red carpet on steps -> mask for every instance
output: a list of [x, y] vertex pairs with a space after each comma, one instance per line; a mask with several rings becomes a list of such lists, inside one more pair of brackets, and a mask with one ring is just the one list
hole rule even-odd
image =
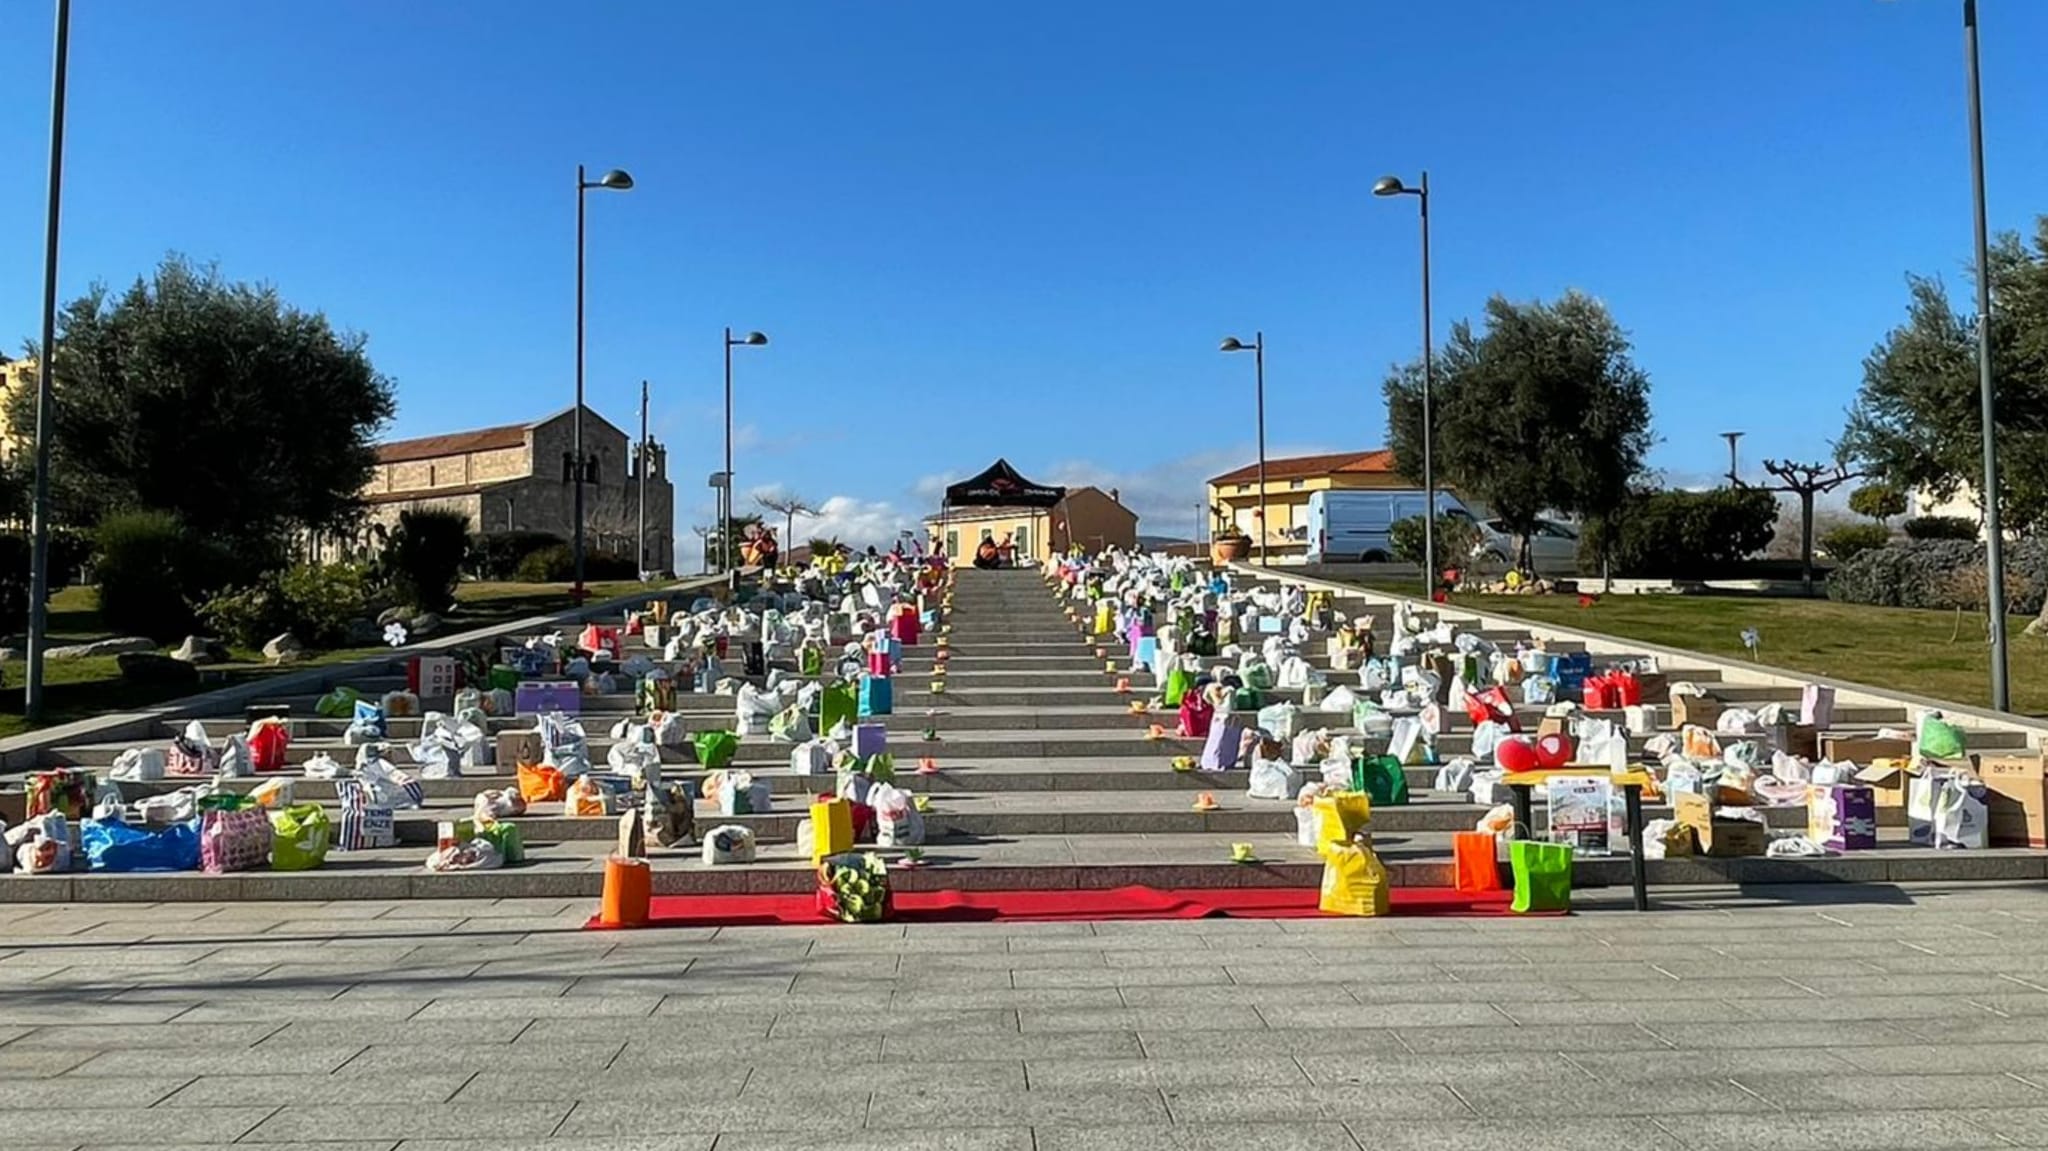
[[[1206, 918], [1321, 918], [1317, 888], [1261, 887], [1174, 890], [1129, 886], [1113, 889], [900, 892], [893, 896], [894, 921], [911, 923], [1201, 919]], [[681, 927], [764, 925], [809, 925], [826, 922], [815, 909], [813, 895], [805, 894], [669, 895], [652, 897], [649, 927]], [[1392, 916], [1465, 916], [1494, 917], [1510, 915], [1511, 892], [1464, 894], [1451, 889], [1394, 887], [1390, 894]], [[600, 928], [594, 916], [585, 927]]]

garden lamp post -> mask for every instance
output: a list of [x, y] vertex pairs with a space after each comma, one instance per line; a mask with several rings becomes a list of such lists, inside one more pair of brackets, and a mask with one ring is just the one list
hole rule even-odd
[[69, 0], [57, 0], [55, 26], [41, 336], [37, 367], [38, 374], [34, 444], [35, 469], [33, 491], [30, 610], [23, 714], [32, 721], [40, 717], [43, 700], [43, 669], [46, 644], [49, 550], [49, 488], [50, 444], [54, 429], [54, 369], [63, 146], [68, 50]]
[[760, 331], [751, 331], [742, 337], [735, 338], [731, 327], [724, 329], [724, 363], [725, 427], [722, 502], [720, 510], [721, 550], [724, 569], [729, 570], [733, 567], [732, 519], [733, 431], [733, 348], [737, 346], [759, 347], [768, 344], [768, 337]]
[[2004, 566], [2004, 546], [1999, 500], [1999, 478], [1995, 442], [1994, 387], [1991, 366], [1991, 305], [1976, 0], [1962, 0], [1974, 208], [1977, 364], [1980, 396], [1983, 478], [1980, 501], [1983, 509], [1986, 540], [1987, 604], [1990, 628], [1992, 708], [2002, 712], [2010, 710]]
[[585, 226], [587, 192], [592, 189], [624, 191], [635, 186], [632, 177], [623, 170], [613, 169], [594, 181], [588, 179], [585, 167], [579, 163], [577, 171], [576, 330], [575, 397], [572, 420], [573, 484], [573, 515], [574, 601], [580, 604], [585, 596], [585, 532], [584, 489], [586, 466], [583, 437], [585, 382]]
[[1372, 190], [1375, 196], [1386, 197], [1412, 195], [1418, 197], [1421, 238], [1421, 308], [1423, 335], [1422, 441], [1423, 479], [1425, 489], [1424, 540], [1424, 596], [1433, 594], [1436, 577], [1435, 524], [1438, 515], [1433, 467], [1433, 429], [1432, 406], [1433, 376], [1433, 339], [1431, 317], [1429, 210], [1429, 184], [1426, 170], [1421, 173], [1418, 187], [1408, 187], [1399, 177], [1387, 176], [1377, 181]]
[[1267, 542], [1269, 530], [1267, 519], [1266, 460], [1263, 391], [1263, 331], [1256, 331], [1253, 345], [1246, 346], [1235, 337], [1228, 337], [1221, 342], [1219, 350], [1226, 353], [1249, 351], [1254, 352], [1259, 494], [1258, 523], [1258, 554], [1260, 567], [1269, 567]]

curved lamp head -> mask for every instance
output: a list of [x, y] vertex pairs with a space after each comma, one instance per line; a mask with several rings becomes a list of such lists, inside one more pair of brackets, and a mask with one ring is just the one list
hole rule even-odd
[[595, 186], [613, 190], [630, 190], [634, 185], [633, 178], [625, 170], [614, 169], [605, 173], [600, 179], [595, 182]]
[[1402, 194], [1408, 190], [1398, 177], [1386, 176], [1378, 180], [1373, 187], [1372, 191], [1375, 196], [1392, 196]]
[[1251, 346], [1243, 344], [1237, 337], [1228, 337], [1223, 340], [1219, 346], [1219, 351], [1227, 353], [1251, 350]]
[[767, 335], [759, 331], [751, 331], [739, 342], [749, 346], [764, 346], [769, 343]]

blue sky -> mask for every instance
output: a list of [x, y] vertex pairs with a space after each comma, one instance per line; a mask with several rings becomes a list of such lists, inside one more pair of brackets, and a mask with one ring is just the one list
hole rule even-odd
[[[779, 485], [833, 506], [826, 530], [877, 537], [929, 508], [940, 477], [970, 474], [1001, 453], [1034, 478], [1120, 486], [1157, 532], [1188, 532], [1203, 478], [1252, 457], [1251, 362], [1214, 351], [1222, 335], [1267, 333], [1270, 452], [1377, 447], [1385, 438], [1379, 380], [1419, 344], [1414, 204], [1367, 195], [1379, 174], [1432, 174], [1438, 337], [1495, 291], [1522, 300], [1580, 287], [1609, 302], [1654, 381], [1658, 465], [1683, 480], [1724, 469], [1723, 430], [1747, 429], [1743, 458], [1825, 455], [1872, 344], [1903, 315], [1905, 271], [1941, 272], [1962, 299], [1971, 220], [1958, 0], [1438, 0], [1432, 3], [913, 3], [464, 0], [77, 0], [74, 19], [62, 291], [127, 280], [173, 249], [258, 280], [369, 335], [375, 360], [400, 386], [399, 435], [527, 419], [566, 406], [572, 390], [574, 165], [628, 167], [640, 187], [591, 199], [588, 385], [592, 404], [626, 425], [646, 376], [688, 520], [704, 519], [701, 482], [719, 453], [720, 327], [764, 328], [775, 341], [739, 363], [740, 486]], [[0, 77], [0, 144], [12, 177], [0, 189], [0, 326], [11, 348], [37, 326], [50, 3], [0, 0], [14, 54]], [[2029, 56], [2048, 40], [2048, 3], [1984, 0], [1987, 131], [1993, 227], [2019, 228], [2048, 207], [2048, 79]]]

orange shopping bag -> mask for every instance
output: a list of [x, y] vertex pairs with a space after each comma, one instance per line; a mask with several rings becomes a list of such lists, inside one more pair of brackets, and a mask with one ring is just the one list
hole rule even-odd
[[1502, 890], [1497, 859], [1497, 840], [1493, 834], [1485, 832], [1463, 832], [1453, 834], [1454, 882], [1456, 890], [1462, 893], [1476, 893]]
[[567, 793], [566, 780], [558, 769], [550, 765], [521, 763], [517, 767], [517, 777], [519, 793], [528, 803], [562, 801]]

